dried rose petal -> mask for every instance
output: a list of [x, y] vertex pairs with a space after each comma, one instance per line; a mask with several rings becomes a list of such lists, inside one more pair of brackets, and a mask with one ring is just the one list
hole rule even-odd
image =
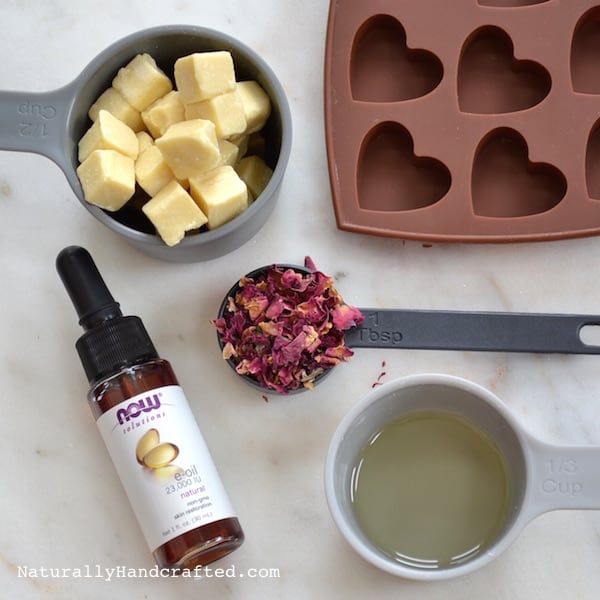
[[295, 309], [311, 323], [319, 323], [324, 321], [329, 316], [327, 311], [317, 297], [309, 300], [300, 304]]
[[291, 269], [287, 269], [281, 277], [281, 281], [284, 286], [288, 287], [292, 290], [302, 292], [306, 290], [310, 284], [311, 278], [310, 276], [304, 276], [297, 272]]
[[318, 270], [313, 260], [310, 256], [306, 256], [304, 264], [305, 268], [309, 270], [314, 272]]
[[265, 312], [265, 316], [270, 319], [276, 319], [280, 316], [284, 309], [284, 302], [283, 298], [279, 297], [273, 300]]
[[249, 374], [258, 374], [262, 369], [261, 359], [257, 358], [251, 359], [253, 360], [244, 359], [239, 363], [236, 369], [237, 372], [242, 375]]
[[280, 323], [276, 323], [272, 321], [267, 321], [259, 323], [259, 328], [265, 333], [271, 336], [280, 336], [283, 332], [283, 325]]
[[320, 344], [319, 334], [314, 327], [309, 325], [310, 326], [304, 326], [303, 330], [306, 335], [305, 347], [308, 352], [312, 354]]
[[333, 318], [333, 323], [335, 327], [343, 331], [347, 330], [362, 323], [364, 317], [358, 308], [347, 305], [342, 305], [335, 308], [332, 314]]
[[305, 260], [306, 268], [312, 272], [305, 274], [275, 266], [268, 269], [255, 278], [242, 277], [234, 297], [228, 299], [223, 316], [213, 322], [223, 345], [223, 356], [234, 363], [239, 374], [253, 378], [263, 388], [283, 394], [302, 387], [312, 389], [316, 379], [329, 369], [351, 358], [354, 353], [345, 345], [344, 332], [363, 321], [362, 313], [354, 307], [346, 305], [334, 285], [333, 279], [319, 271], [310, 257]]
[[342, 344], [338, 346], [333, 348], [328, 348], [325, 353], [328, 357], [334, 357], [340, 360], [347, 360], [353, 356], [353, 352], [348, 348]]
[[224, 359], [227, 360], [235, 356], [237, 356], [237, 353], [232, 343], [231, 342], [227, 342], [223, 348], [222, 354]]
[[265, 311], [269, 304], [269, 300], [264, 296], [257, 296], [252, 299], [246, 302], [243, 306], [248, 312], [250, 318], [254, 321]]

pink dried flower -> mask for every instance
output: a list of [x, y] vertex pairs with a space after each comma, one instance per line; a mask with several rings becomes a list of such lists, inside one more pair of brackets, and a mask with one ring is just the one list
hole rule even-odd
[[283, 332], [283, 326], [281, 323], [277, 323], [272, 321], [266, 321], [259, 323], [259, 327], [262, 331], [268, 335], [273, 336], [280, 336]]
[[274, 300], [270, 304], [265, 313], [266, 317], [270, 319], [276, 319], [280, 316], [284, 309], [284, 303], [283, 298], [279, 297]]
[[333, 279], [319, 271], [308, 256], [304, 262], [310, 274], [299, 273], [289, 268], [271, 267], [255, 278], [243, 277], [233, 298], [228, 299], [223, 316], [213, 322], [223, 345], [223, 357], [233, 361], [239, 374], [250, 377], [266, 389], [285, 394], [302, 386], [313, 389], [315, 380], [327, 370], [351, 358], [354, 353], [345, 345], [344, 332], [363, 321], [363, 316], [357, 308], [346, 305], [334, 285]]
[[281, 281], [283, 285], [289, 288], [294, 291], [303, 292], [307, 289], [313, 277], [309, 275], [305, 276], [297, 272], [292, 269], [288, 269], [281, 275]]
[[231, 342], [227, 342], [223, 348], [222, 354], [224, 359], [227, 360], [235, 356], [237, 356], [237, 354], [233, 345]]
[[307, 270], [315, 272], [318, 270], [313, 260], [310, 256], [306, 256], [305, 259], [304, 265]]
[[257, 296], [247, 301], [243, 307], [247, 310], [250, 317], [253, 321], [257, 319], [265, 311], [269, 304], [269, 300], [264, 296]]
[[333, 323], [335, 327], [343, 331], [345, 331], [363, 322], [364, 318], [360, 310], [355, 307], [343, 304], [335, 308], [333, 312]]

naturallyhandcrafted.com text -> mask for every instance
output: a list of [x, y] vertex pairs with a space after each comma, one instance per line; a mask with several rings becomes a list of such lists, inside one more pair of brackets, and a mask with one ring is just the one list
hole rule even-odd
[[18, 578], [37, 579], [99, 579], [109, 582], [117, 579], [176, 578], [201, 579], [221, 578], [232, 579], [240, 578], [257, 579], [276, 579], [281, 577], [279, 568], [256, 567], [239, 570], [233, 565], [226, 568], [221, 567], [217, 568], [197, 566], [193, 569], [181, 569], [177, 571], [167, 568], [160, 568], [156, 566], [149, 568], [130, 567], [123, 565], [111, 567], [106, 567], [99, 564], [87, 564], [77, 567], [57, 567], [17, 565], [17, 574]]

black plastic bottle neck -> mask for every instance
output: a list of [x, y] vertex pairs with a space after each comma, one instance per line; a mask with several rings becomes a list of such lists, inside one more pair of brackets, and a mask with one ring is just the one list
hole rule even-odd
[[158, 358], [158, 354], [140, 318], [135, 316], [123, 316], [119, 304], [113, 298], [88, 251], [78, 246], [70, 246], [61, 251], [57, 258], [56, 264], [59, 275], [69, 295], [79, 317], [79, 323], [86, 331], [75, 344], [88, 380], [93, 384], [130, 366]]

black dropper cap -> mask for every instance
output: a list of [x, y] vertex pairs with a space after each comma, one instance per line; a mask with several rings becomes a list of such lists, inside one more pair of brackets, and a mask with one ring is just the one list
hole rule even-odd
[[57, 271], [67, 291], [79, 317], [79, 322], [85, 332], [75, 345], [89, 381], [96, 382], [119, 371], [126, 367], [159, 357], [141, 320], [135, 316], [123, 316], [119, 304], [113, 298], [88, 251], [79, 246], [70, 246], [61, 251], [56, 260]]

